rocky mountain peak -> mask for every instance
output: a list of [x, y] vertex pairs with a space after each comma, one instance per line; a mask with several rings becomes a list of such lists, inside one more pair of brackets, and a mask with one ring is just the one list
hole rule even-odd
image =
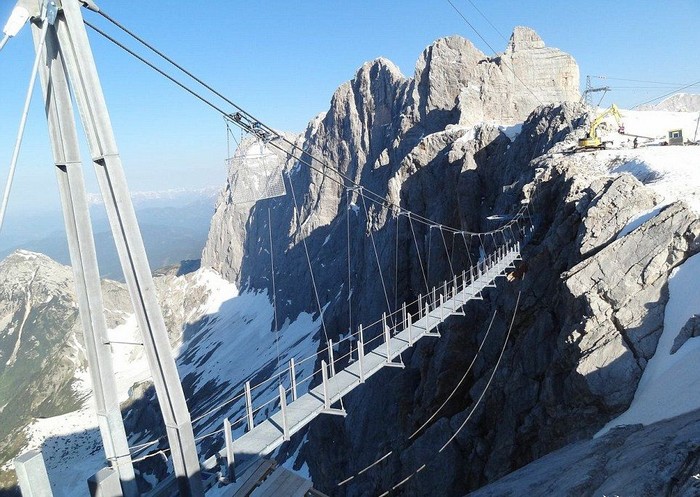
[[506, 52], [511, 53], [524, 50], [540, 49], [545, 48], [545, 43], [542, 39], [533, 29], [522, 26], [516, 26], [510, 38]]
[[72, 275], [70, 267], [62, 265], [45, 255], [24, 250], [17, 250], [0, 262], [0, 289], [6, 293], [5, 297], [9, 299], [14, 293], [23, 294], [32, 287], [33, 283], [41, 281], [40, 287], [44, 295], [59, 295], [73, 298], [74, 292], [72, 286]]
[[[421, 163], [435, 157], [432, 152], [426, 154], [419, 148], [424, 139], [453, 125], [469, 127], [484, 122], [515, 123], [524, 121], [533, 109], [544, 104], [578, 100], [579, 70], [573, 58], [557, 49], [540, 46], [541, 40], [533, 30], [516, 27], [513, 36], [513, 51], [489, 58], [470, 41], [457, 35], [439, 38], [424, 50], [417, 61], [413, 77], [406, 78], [396, 65], [384, 58], [378, 58], [362, 65], [351, 80], [342, 84], [333, 94], [329, 110], [311, 122], [303, 135], [296, 138], [298, 146], [355, 181], [383, 195], [396, 194], [400, 185], [389, 186], [389, 181], [410, 157], [421, 156]], [[345, 189], [333, 181], [328, 181], [318, 172], [296, 167], [296, 159], [279, 156], [291, 173], [289, 180], [302, 200], [296, 215], [284, 201], [271, 221], [278, 231], [291, 234], [290, 244], [294, 245], [317, 229], [329, 225], [341, 210]], [[221, 195], [203, 257], [203, 265], [213, 267], [227, 278], [242, 282], [246, 253], [254, 249], [253, 245], [247, 248], [245, 239], [254, 240], [266, 232], [254, 219], [264, 219], [268, 214], [257, 216], [255, 206], [238, 204], [228, 195]], [[230, 191], [234, 175], [232, 170], [226, 191]], [[438, 139], [430, 142], [436, 144], [443, 142]]]

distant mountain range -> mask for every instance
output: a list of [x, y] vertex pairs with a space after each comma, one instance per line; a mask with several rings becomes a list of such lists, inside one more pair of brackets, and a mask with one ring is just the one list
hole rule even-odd
[[666, 111], [673, 112], [700, 112], [700, 94], [677, 93], [655, 104], [644, 105], [637, 107], [637, 110]]
[[[186, 260], [199, 259], [206, 241], [217, 193], [215, 188], [195, 190], [171, 190], [160, 192], [137, 192], [132, 197], [152, 269], [156, 269]], [[60, 213], [49, 213], [26, 220], [22, 225], [10, 226], [0, 239], [0, 259], [4, 258], [19, 248], [45, 254], [62, 264], [70, 264], [67, 241]], [[106, 278], [122, 280], [121, 268], [104, 207], [98, 197], [91, 198], [91, 214], [101, 275]]]

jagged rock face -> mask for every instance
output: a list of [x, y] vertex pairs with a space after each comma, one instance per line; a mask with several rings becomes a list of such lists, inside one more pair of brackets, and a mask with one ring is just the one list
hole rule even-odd
[[[304, 158], [320, 157], [333, 168], [382, 196], [387, 194], [388, 180], [401, 168], [407, 155], [415, 151], [422, 138], [451, 124], [470, 126], [485, 120], [510, 123], [524, 120], [531, 111], [541, 103], [578, 100], [578, 68], [572, 57], [556, 49], [547, 48], [537, 34], [526, 28], [516, 28], [506, 52], [490, 59], [462, 37], [454, 36], [438, 40], [424, 51], [417, 63], [414, 78], [406, 79], [394, 64], [383, 58], [361, 66], [353, 80], [342, 85], [333, 96], [329, 111], [310, 123], [303, 137], [286, 137], [308, 153]], [[283, 252], [318, 229], [329, 225], [344, 207], [347, 195], [343, 186], [305, 167], [293, 168], [296, 161], [290, 158], [287, 167], [292, 172], [287, 182], [298, 192], [299, 216], [289, 210], [289, 202], [267, 201], [255, 207], [235, 205], [230, 195], [232, 177], [219, 199], [208, 242], [203, 253], [203, 264], [215, 268], [225, 276], [240, 283], [260, 284], [245, 266], [260, 264], [264, 261], [243, 261], [244, 256], [251, 257], [255, 248], [246, 246], [247, 240], [261, 238], [265, 233], [248, 223], [256, 217], [265, 220], [262, 211], [268, 206], [273, 210], [272, 225], [276, 233], [289, 233], [289, 243], [279, 246]], [[313, 162], [319, 170], [324, 164]]]
[[[50, 405], [42, 415], [40, 406], [51, 397], [57, 412], [74, 407], [76, 402], [67, 386], [73, 378], [74, 371], [84, 360], [80, 353], [80, 345], [77, 339], [79, 324], [74, 294], [70, 285], [71, 278], [70, 269], [63, 267], [44, 256], [27, 252], [15, 252], [0, 265], [0, 375], [0, 396], [4, 404], [0, 414], [2, 430], [0, 434], [6, 445], [8, 435], [25, 421], [29, 412], [45, 416], [54, 411]], [[42, 362], [42, 368], [50, 371], [45, 375], [33, 377], [30, 364], [38, 359]], [[43, 385], [36, 385], [35, 381], [43, 377]], [[56, 395], [60, 391], [64, 391], [64, 395]], [[30, 395], [18, 395], [27, 391]]]
[[483, 121], [510, 122], [523, 121], [535, 107], [549, 103], [578, 100], [579, 69], [572, 57], [554, 48], [545, 47], [543, 40], [530, 28], [516, 27], [504, 53], [492, 58], [481, 52], [469, 41], [457, 36], [448, 37], [437, 41], [425, 50], [419, 59], [408, 92], [408, 108], [402, 123], [402, 130], [406, 131], [417, 123], [429, 132], [441, 129], [455, 119], [461, 124], [470, 126]]
[[585, 306], [580, 313], [587, 317], [580, 325], [575, 325], [566, 339], [572, 343], [577, 343], [583, 353], [578, 362], [577, 370], [584, 378], [591, 392], [600, 396], [613, 411], [626, 408], [630, 403], [646, 363], [653, 356], [663, 327], [665, 306], [668, 300], [667, 283], [671, 270], [697, 250], [700, 239], [700, 222], [684, 204], [673, 204], [623, 238], [606, 246], [595, 255], [586, 259], [563, 275], [570, 294]]
[[[654, 497], [662, 495], [680, 497], [691, 497], [700, 494], [700, 481], [694, 477], [700, 470], [700, 455], [697, 448], [700, 444], [700, 439], [697, 424], [700, 420], [700, 414], [696, 411], [679, 417], [647, 426], [631, 425], [616, 429], [608, 436], [579, 442], [549, 455], [491, 485], [469, 494], [470, 497], [516, 497], [526, 495], [632, 495], [640, 497]], [[630, 453], [635, 455], [636, 464], [629, 464]]]
[[[570, 56], [546, 47], [533, 31], [517, 28], [505, 53], [491, 60], [458, 36], [439, 40], [422, 54], [413, 78], [404, 79], [390, 62], [380, 60], [362, 67], [356, 78], [336, 91], [329, 112], [313, 121], [298, 143], [310, 156], [334, 159], [327, 162], [381, 197], [443, 225], [484, 232], [497, 226], [487, 216], [506, 217], [518, 210], [521, 198], [531, 198], [537, 232], [524, 252], [523, 278], [486, 294], [486, 300], [466, 305], [466, 317], [456, 317], [444, 324], [441, 341], [424, 340], [404, 358], [406, 371], [383, 371], [379, 379], [346, 397], [347, 418], [321, 417], [311, 425], [304, 453], [317, 489], [338, 496], [378, 495], [417, 470], [432, 455], [428, 470], [418, 472], [401, 490], [408, 495], [462, 495], [564, 445], [589, 436], [629, 404], [639, 378], [657, 343], [667, 297], [666, 282], [672, 269], [699, 250], [697, 219], [680, 205], [669, 206], [628, 235], [617, 239], [631, 220], [654, 207], [658, 199], [630, 176], [612, 177], [602, 172], [591, 157], [562, 155], [562, 141], [570, 138], [568, 123], [578, 120], [582, 110], [572, 105], [549, 105], [527, 116], [539, 101], [577, 99], [578, 70]], [[273, 254], [278, 311], [282, 319], [322, 307], [330, 339], [349, 330], [351, 310], [354, 324], [376, 320], [386, 308], [386, 301], [409, 301], [428, 287], [452, 276], [450, 265], [463, 269], [478, 252], [477, 241], [461, 251], [439, 231], [396, 215], [396, 211], [373, 203], [303, 165], [289, 161], [287, 186], [299, 207], [288, 197], [265, 201], [241, 210], [222, 197], [203, 261], [247, 286], [271, 289]], [[513, 318], [513, 327], [503, 358], [483, 401], [478, 404]], [[525, 121], [519, 135], [513, 140], [488, 121]], [[424, 430], [409, 438], [455, 388], [456, 395]], [[470, 374], [457, 386], [485, 336], [494, 311], [497, 315]], [[390, 451], [382, 463], [340, 487], [336, 485]], [[312, 291], [307, 256], [314, 270], [317, 294]], [[458, 436], [444, 451], [434, 454], [461, 427]], [[525, 81], [539, 94], [532, 96], [517, 79]], [[241, 249], [220, 243], [240, 239]], [[386, 294], [379, 278], [387, 280]]]

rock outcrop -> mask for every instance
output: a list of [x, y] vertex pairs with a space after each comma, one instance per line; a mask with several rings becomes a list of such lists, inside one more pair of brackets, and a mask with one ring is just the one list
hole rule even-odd
[[[287, 197], [262, 201], [242, 208], [222, 195], [203, 260], [243, 286], [271, 290], [274, 259], [278, 312], [283, 320], [304, 311], [323, 313], [329, 339], [346, 333], [359, 322], [372, 322], [394, 302], [411, 301], [419, 292], [451, 276], [451, 266], [462, 268], [479, 255], [479, 244], [492, 241], [463, 239], [435, 228], [440, 224], [479, 233], [496, 228], [518, 209], [523, 199], [530, 199], [536, 236], [525, 250], [519, 279], [485, 294], [484, 301], [466, 305], [466, 317], [455, 317], [443, 325], [439, 342], [424, 340], [404, 357], [405, 371], [383, 371], [378, 379], [345, 398], [348, 418], [320, 417], [311, 426], [300, 456], [307, 462], [316, 487], [333, 496], [379, 495], [410, 476], [401, 489], [405, 495], [463, 495], [568, 444], [589, 437], [628, 406], [641, 374], [658, 341], [667, 297], [666, 281], [673, 268], [698, 251], [698, 220], [680, 204], [669, 206], [628, 234], [630, 223], [655, 207], [658, 199], [630, 175], [612, 176], [596, 165], [594, 156], [571, 156], [560, 153], [575, 143], [569, 123], [576, 125], [583, 111], [570, 101], [577, 100], [578, 70], [571, 56], [547, 47], [533, 31], [517, 27], [505, 52], [491, 59], [459, 36], [438, 40], [421, 54], [413, 78], [405, 78], [384, 58], [367, 64], [334, 94], [329, 111], [315, 119], [296, 143], [313, 169], [291, 158], [287, 164]], [[384, 200], [431, 220], [432, 227], [397, 214]], [[371, 192], [368, 198], [333, 173], [321, 174], [330, 166]], [[499, 370], [493, 370], [513, 318], [513, 324]], [[437, 411], [439, 415], [415, 436], [410, 435]], [[474, 368], [460, 381], [475, 354]], [[518, 133], [503, 127], [522, 123]], [[437, 450], [454, 435], [454, 441], [441, 451]], [[431, 471], [417, 471], [429, 460]], [[388, 453], [378, 465], [363, 469]], [[352, 475], [352, 484], [337, 485]]]
[[[649, 426], [631, 425], [616, 429], [604, 437], [578, 442], [544, 457], [490, 485], [470, 494], [469, 497], [517, 497], [527, 495], [633, 495], [637, 497], [654, 497], [658, 496], [691, 497], [700, 494], [700, 438], [697, 424], [700, 419], [700, 413], [696, 411], [671, 420], [659, 422]], [[636, 464], [629, 463], [632, 453]]]

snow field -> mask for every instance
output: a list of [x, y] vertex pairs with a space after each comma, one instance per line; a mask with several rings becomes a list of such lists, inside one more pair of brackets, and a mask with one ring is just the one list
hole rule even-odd
[[[700, 397], [696, 394], [700, 386], [700, 340], [691, 337], [675, 354], [671, 354], [671, 348], [682, 327], [695, 314], [700, 314], [700, 296], [697, 292], [697, 283], [700, 279], [700, 254], [692, 257], [674, 270], [669, 280], [669, 301], [665, 309], [664, 328], [655, 353], [646, 366], [629, 410], [607, 424], [596, 436], [601, 436], [615, 426], [638, 423], [647, 424], [676, 416], [700, 408]], [[651, 146], [634, 149], [610, 150], [595, 152], [597, 160], [611, 173], [630, 173], [654, 191], [660, 197], [660, 205], [648, 212], [642, 212], [626, 226], [618, 236], [622, 237], [656, 215], [664, 205], [681, 200], [700, 216], [700, 146]], [[663, 135], [664, 130], [683, 128], [685, 137], [692, 139], [699, 113], [647, 111], [622, 111], [626, 132], [649, 136]]]
[[[253, 403], [256, 408], [278, 396], [275, 372], [278, 361], [283, 370], [292, 356], [297, 360], [314, 355], [317, 349], [320, 320], [303, 313], [293, 322], [285, 321], [276, 334], [273, 330], [274, 310], [265, 292], [239, 294], [237, 288], [209, 268], [201, 268], [183, 290], [194, 291], [196, 287], [206, 289], [208, 298], [188, 315], [188, 322], [195, 330], [190, 334], [186, 333], [180, 346], [175, 350], [180, 376], [183, 380], [189, 375], [194, 375], [194, 392], [206, 391], [205, 399], [192, 414], [193, 419], [201, 417], [194, 425], [196, 438], [220, 429], [224, 415], [233, 421], [244, 415], [245, 406], [242, 398], [217, 409], [219, 405], [241, 392], [246, 380], [256, 383], [265, 379], [255, 374], [263, 370], [273, 379], [253, 391]], [[77, 393], [85, 398], [83, 408], [65, 415], [36, 420], [25, 429], [28, 439], [26, 450], [39, 449], [43, 452], [55, 497], [89, 496], [86, 480], [104, 466], [105, 458], [96, 418], [89, 376], [84, 369], [77, 374]], [[133, 385], [151, 378], [142, 347], [120, 344], [113, 344], [113, 363], [120, 401], [126, 400]], [[134, 315], [129, 315], [125, 323], [109, 331], [110, 340], [139, 343], [141, 339]], [[308, 360], [297, 367], [297, 378], [312, 375], [315, 360]], [[130, 445], [149, 441], [147, 433], [130, 437]], [[300, 395], [308, 390], [309, 382], [298, 386]], [[234, 430], [234, 437], [245, 429], [240, 422]], [[261, 409], [256, 418], [262, 418], [267, 410]], [[271, 402], [267, 411], [277, 406]]]

